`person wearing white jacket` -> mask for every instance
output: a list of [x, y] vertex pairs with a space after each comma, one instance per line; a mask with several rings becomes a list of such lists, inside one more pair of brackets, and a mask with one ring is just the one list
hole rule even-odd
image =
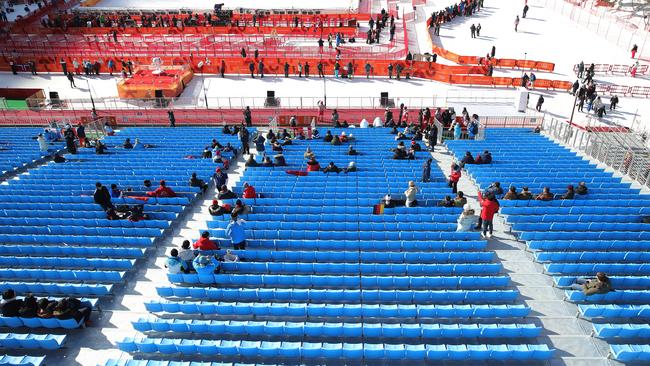
[[459, 217], [457, 223], [457, 227], [456, 232], [468, 232], [472, 230], [476, 225], [479, 217], [475, 214], [475, 212], [468, 203], [463, 206], [463, 212]]

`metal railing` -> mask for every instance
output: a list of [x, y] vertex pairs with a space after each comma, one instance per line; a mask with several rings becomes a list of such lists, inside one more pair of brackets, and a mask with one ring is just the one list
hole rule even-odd
[[[184, 109], [195, 109], [200, 108], [209, 109], [232, 108], [242, 108], [247, 106], [258, 109], [263, 108], [318, 108], [318, 101], [324, 101], [328, 108], [384, 108], [381, 97], [352, 97], [320, 96], [314, 97], [296, 96], [278, 97], [273, 99], [275, 105], [269, 105], [269, 98], [263, 97], [207, 97], [202, 89], [197, 95], [189, 97], [136, 99], [125, 99], [117, 97], [99, 98], [101, 97], [74, 99], [61, 99], [55, 100], [30, 98], [31, 110], [90, 110], [94, 107], [99, 110], [146, 109], [159, 109], [163, 108]], [[468, 105], [487, 104], [512, 104], [513, 98], [497, 96], [488, 92], [481, 93], [469, 91], [460, 95], [452, 91], [444, 94], [421, 97], [390, 97], [396, 107], [402, 103], [410, 109], [433, 107], [447, 107], [462, 104]], [[509, 121], [513, 127], [519, 126], [516, 117], [512, 117]]]
[[558, 120], [554, 118], [544, 119], [543, 128], [544, 134], [569, 147], [578, 150], [602, 163], [643, 186], [650, 187], [650, 150], [648, 146], [647, 135], [630, 132], [594, 132], [571, 125], [567, 122]]

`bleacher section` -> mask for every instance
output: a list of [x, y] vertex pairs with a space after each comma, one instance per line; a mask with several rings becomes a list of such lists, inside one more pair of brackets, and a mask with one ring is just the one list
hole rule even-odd
[[647, 321], [650, 316], [650, 294], [648, 290], [649, 258], [647, 251], [650, 235], [650, 226], [641, 221], [650, 214], [650, 195], [642, 194], [610, 173], [579, 157], [567, 149], [529, 130], [488, 130], [486, 141], [446, 141], [459, 161], [467, 150], [476, 154], [486, 149], [492, 152], [494, 162], [490, 165], [467, 165], [465, 169], [483, 190], [494, 181], [500, 181], [505, 191], [512, 184], [519, 190], [527, 185], [534, 194], [540, 193], [543, 187], [550, 187], [554, 194], [563, 194], [568, 184], [576, 186], [581, 181], [586, 182], [590, 193], [571, 200], [535, 201], [501, 201], [501, 213], [505, 215], [514, 233], [534, 251], [536, 260], [544, 265], [547, 273], [553, 275], [556, 286], [568, 288], [579, 276], [594, 277], [597, 271], [606, 272], [611, 279], [615, 292], [586, 296], [580, 291], [566, 290], [566, 299], [578, 304], [580, 315], [591, 320], [594, 327], [594, 336], [602, 338], [610, 343], [612, 357], [622, 362], [650, 360], [650, 348]]
[[[531, 310], [518, 302], [518, 292], [513, 290], [499, 263], [493, 263], [493, 253], [484, 251], [486, 244], [477, 233], [456, 232], [455, 220], [462, 209], [435, 207], [443, 197], [451, 194], [443, 173], [434, 168], [431, 183], [419, 183], [423, 163], [429, 153], [418, 152], [416, 161], [395, 161], [389, 149], [397, 145], [388, 129], [352, 130], [356, 138], [353, 145], [362, 155], [346, 156], [347, 144], [335, 146], [319, 141], [296, 141], [285, 148], [284, 154], [289, 167], [248, 167], [234, 192], [240, 192], [244, 182], [250, 183], [265, 197], [247, 200], [253, 211], [243, 217], [247, 220], [248, 249], [233, 251], [247, 261], [225, 264], [221, 273], [214, 275], [168, 275], [171, 285], [156, 288], [162, 299], [145, 302], [150, 315], [133, 321], [134, 328], [142, 333], [117, 343], [121, 350], [135, 354], [136, 361], [108, 361], [105, 365], [168, 365], [167, 360], [215, 360], [233, 362], [346, 363], [386, 360], [542, 360], [550, 358], [554, 352], [545, 345], [534, 344], [542, 329], [525, 318]], [[284, 170], [305, 170], [304, 150], [308, 147], [314, 151], [323, 169], [331, 160], [342, 168], [354, 160], [359, 171], [346, 174], [313, 172], [306, 176], [289, 175]], [[383, 214], [373, 215], [373, 207], [387, 193], [400, 200], [410, 180], [419, 181], [418, 207], [386, 208]], [[220, 243], [221, 251], [232, 247], [224, 232], [228, 217], [215, 217], [192, 238], [207, 228]]]
[[30, 164], [55, 151], [62, 149], [65, 146], [63, 142], [51, 143], [51, 152], [41, 152], [38, 143], [35, 138], [38, 134], [43, 132], [43, 128], [0, 128], [0, 176]]
[[[20, 297], [30, 292], [39, 297], [80, 297], [85, 304], [95, 308], [100, 297], [110, 295], [116, 286], [122, 285], [138, 259], [143, 258], [145, 254], [198, 195], [199, 188], [189, 187], [189, 178], [194, 171], [207, 182], [218, 165], [207, 159], [199, 159], [204, 147], [215, 137], [222, 143], [231, 142], [235, 147], [240, 145], [236, 136], [223, 136], [217, 128], [182, 128], [176, 129], [130, 128], [104, 140], [109, 149], [107, 155], [96, 155], [94, 149], [81, 148], [76, 155], [66, 155], [66, 163], [50, 163], [30, 170], [0, 187], [0, 254], [0, 291], [12, 288]], [[65, 329], [77, 328], [82, 325], [73, 320], [0, 317], [0, 346], [14, 353], [19, 349], [32, 349], [51, 350], [61, 347], [66, 338]], [[129, 198], [113, 198], [113, 204], [144, 204], [144, 213], [150, 216], [148, 220], [133, 222], [126, 220], [108, 220], [101, 207], [93, 202], [93, 192], [98, 181], [107, 186], [115, 182]], [[146, 198], [146, 191], [155, 189], [161, 178], [179, 195], [175, 198]], [[133, 142], [137, 137], [144, 143], [154, 145], [151, 149], [127, 150], [120, 146], [128, 136]], [[0, 129], [0, 136], [30, 136], [36, 134], [36, 129]], [[17, 358], [1, 364], [41, 364], [42, 358]], [[28, 334], [33, 328], [44, 328], [48, 334]], [[144, 179], [152, 180], [154, 187], [147, 189], [143, 188]], [[39, 156], [37, 141], [30, 141]], [[29, 150], [33, 157], [34, 149]]]

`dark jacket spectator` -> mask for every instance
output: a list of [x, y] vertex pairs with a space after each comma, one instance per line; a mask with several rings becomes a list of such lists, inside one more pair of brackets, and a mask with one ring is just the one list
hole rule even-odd
[[551, 190], [547, 187], [544, 187], [542, 193], [539, 194], [536, 198], [536, 200], [547, 201], [553, 200], [554, 196], [550, 191]]
[[516, 191], [516, 187], [512, 186], [511, 186], [508, 191], [503, 198], [505, 200], [518, 200], [519, 198], [519, 196]]
[[577, 194], [581, 195], [585, 195], [588, 193], [588, 189], [585, 183], [586, 182], [580, 182], [578, 186], [575, 191], [576, 191]]
[[2, 317], [17, 317], [21, 314], [18, 313], [23, 305], [23, 301], [16, 298], [16, 293], [12, 289], [8, 289], [3, 292], [2, 299]]
[[561, 197], [561, 199], [574, 199], [575, 197], [575, 191], [573, 185], [569, 185], [567, 188], [567, 192], [564, 193]]
[[523, 187], [521, 192], [520, 193], [519, 192], [518, 199], [523, 200], [529, 200], [533, 198], [533, 196], [531, 192], [529, 191], [528, 187]]
[[103, 210], [107, 210], [113, 206], [111, 202], [111, 197], [108, 189], [99, 182], [96, 182], [96, 189], [93, 195], [94, 201], [95, 203], [100, 205]]

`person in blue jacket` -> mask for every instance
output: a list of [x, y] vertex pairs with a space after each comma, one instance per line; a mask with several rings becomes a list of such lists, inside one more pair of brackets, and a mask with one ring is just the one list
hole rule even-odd
[[245, 221], [238, 218], [237, 214], [231, 214], [231, 220], [226, 229], [226, 233], [231, 240], [233, 245], [234, 249], [244, 250], [246, 245]]

